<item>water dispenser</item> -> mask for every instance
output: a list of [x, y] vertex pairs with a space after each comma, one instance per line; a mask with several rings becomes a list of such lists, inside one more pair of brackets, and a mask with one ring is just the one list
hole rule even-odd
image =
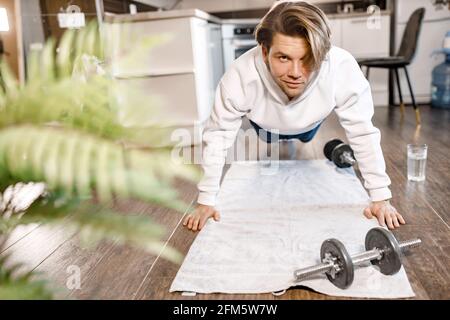
[[435, 108], [439, 108], [450, 109], [450, 30], [446, 34], [442, 50], [437, 51], [437, 53], [442, 53], [446, 55], [445, 61], [434, 68], [432, 72], [431, 99], [431, 106]]

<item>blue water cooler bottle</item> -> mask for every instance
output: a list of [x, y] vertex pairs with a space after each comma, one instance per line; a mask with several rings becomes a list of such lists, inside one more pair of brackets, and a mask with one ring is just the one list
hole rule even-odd
[[431, 106], [435, 108], [441, 108], [450, 110], [450, 30], [446, 34], [444, 41], [443, 49], [437, 52], [447, 55], [445, 61], [434, 68], [432, 72], [431, 100]]

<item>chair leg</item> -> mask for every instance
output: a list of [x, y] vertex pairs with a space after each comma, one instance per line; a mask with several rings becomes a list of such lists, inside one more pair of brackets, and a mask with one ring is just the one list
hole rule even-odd
[[403, 67], [405, 72], [409, 89], [412, 101], [413, 106], [415, 111], [416, 119], [416, 125], [420, 125], [421, 122], [419, 109], [417, 105], [416, 104], [412, 88], [410, 81], [408, 72], [406, 67], [407, 66]]
[[368, 81], [369, 77], [370, 67], [367, 66], [366, 69], [366, 78]]
[[394, 96], [393, 91], [394, 93], [394, 76], [393, 68], [391, 68], [389, 69], [389, 73], [388, 86], [389, 84], [388, 93], [389, 98], [388, 100], [388, 104], [389, 106], [393, 106], [395, 105]]
[[401, 116], [403, 117], [405, 112], [405, 108], [403, 100], [402, 94], [399, 77], [398, 70], [397, 68], [394, 69], [396, 81], [399, 95], [400, 105]]

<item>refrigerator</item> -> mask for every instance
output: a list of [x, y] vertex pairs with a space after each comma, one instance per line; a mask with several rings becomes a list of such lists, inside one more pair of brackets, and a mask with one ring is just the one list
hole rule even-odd
[[[407, 67], [410, 77], [416, 102], [427, 104], [431, 102], [431, 87], [432, 71], [435, 66], [443, 62], [445, 58], [443, 54], [437, 55], [432, 55], [433, 51], [442, 48], [443, 42], [446, 32], [450, 30], [450, 10], [448, 4], [440, 7], [435, 5], [433, 0], [395, 0], [395, 24], [394, 28], [395, 44], [394, 54], [398, 51], [406, 24], [410, 16], [416, 8], [424, 7], [426, 10], [420, 34], [419, 34], [417, 50], [411, 64]], [[412, 102], [409, 92], [405, 75], [403, 70], [399, 70], [402, 91], [404, 102], [408, 104]], [[393, 91], [395, 104], [399, 104], [398, 93], [395, 81]]]

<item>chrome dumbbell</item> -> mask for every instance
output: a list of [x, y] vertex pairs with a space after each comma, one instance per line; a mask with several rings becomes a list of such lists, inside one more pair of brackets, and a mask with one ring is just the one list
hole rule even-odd
[[415, 239], [398, 242], [394, 235], [389, 231], [379, 227], [369, 230], [365, 239], [365, 245], [366, 251], [352, 256], [350, 256], [342, 243], [336, 239], [330, 239], [326, 240], [322, 243], [320, 256], [322, 263], [310, 267], [299, 269], [294, 272], [295, 281], [298, 282], [319, 274], [325, 273], [329, 281], [339, 288], [344, 289], [348, 288], [352, 284], [354, 277], [354, 268], [369, 261], [380, 268], [380, 272], [387, 275], [392, 275], [398, 272], [402, 265], [401, 261], [402, 255], [406, 250], [417, 246], [421, 243], [421, 239]]

